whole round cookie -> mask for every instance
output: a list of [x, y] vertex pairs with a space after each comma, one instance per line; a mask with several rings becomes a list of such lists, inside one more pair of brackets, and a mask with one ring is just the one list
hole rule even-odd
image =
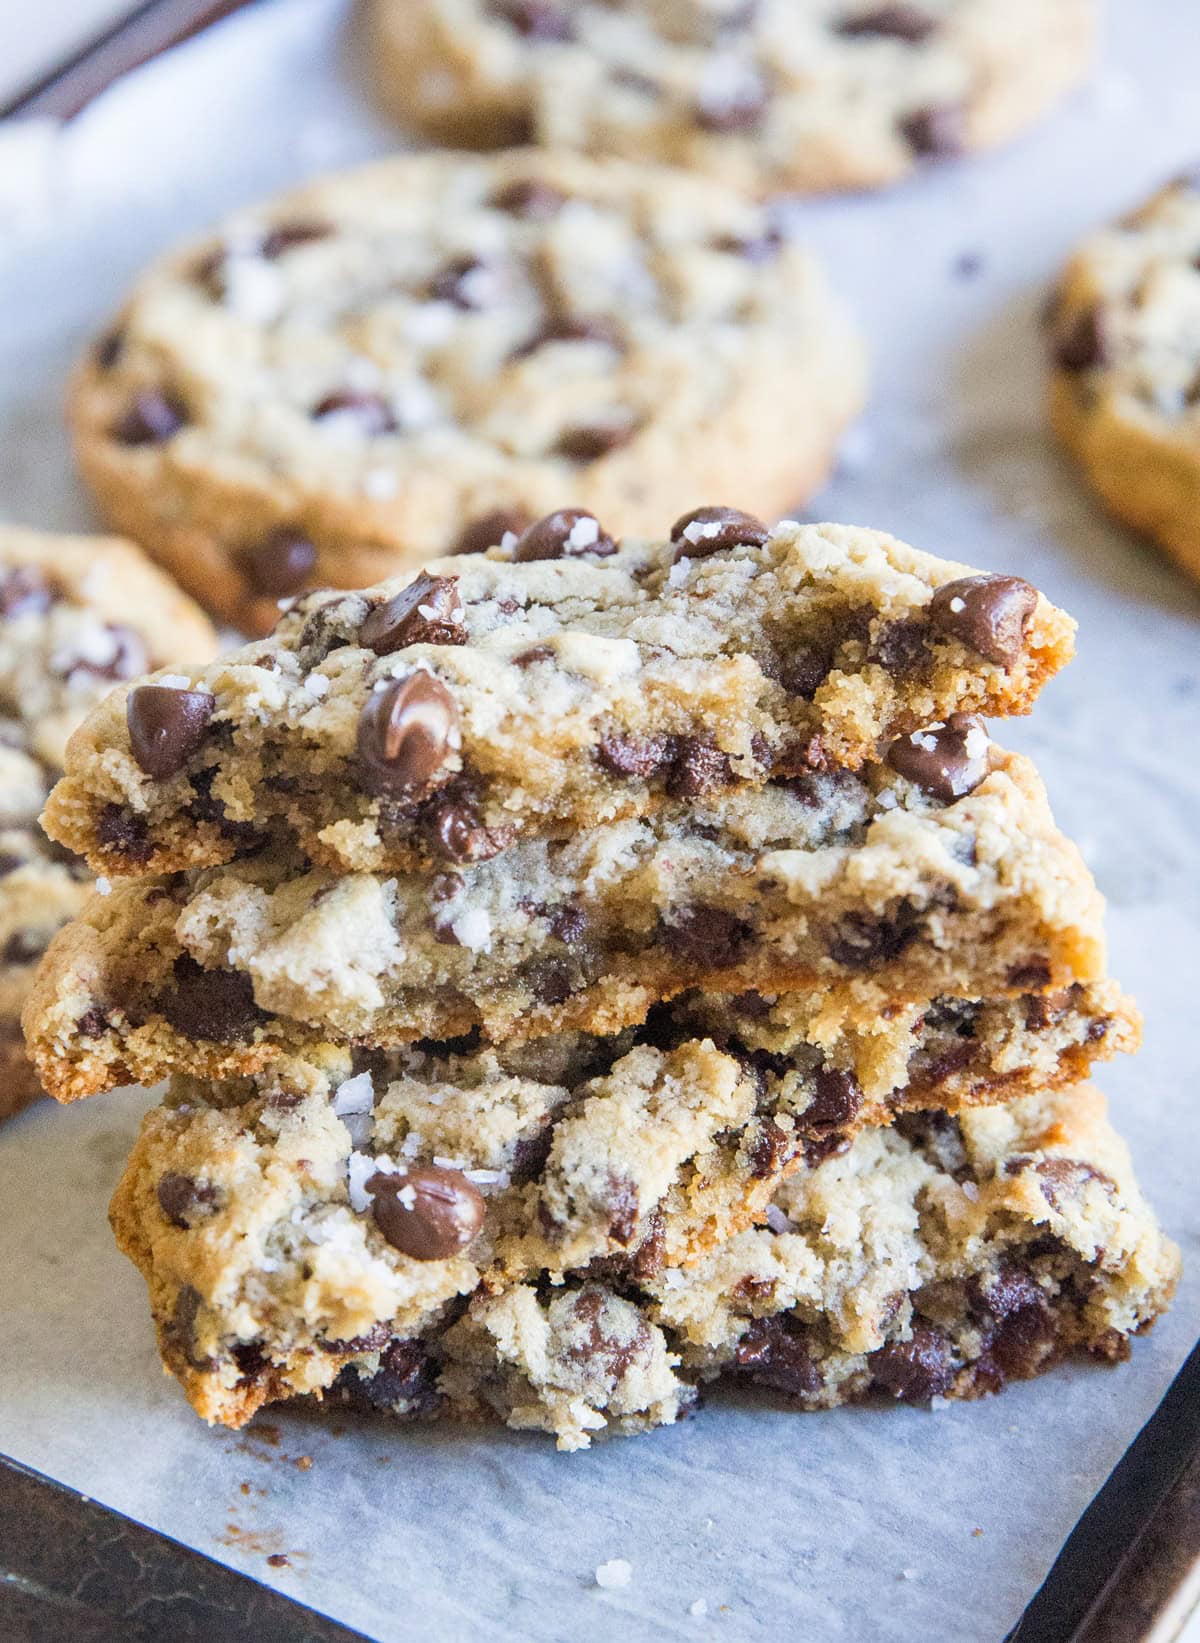
[[381, 95], [400, 117], [443, 139], [484, 146], [528, 138], [552, 147], [668, 162], [760, 192], [811, 192], [890, 185], [925, 161], [992, 146], [1025, 129], [1082, 76], [1090, 61], [1094, 24], [1093, 0], [710, 0], [373, 0], [374, 61]]
[[281, 599], [313, 586], [359, 587], [448, 552], [489, 546], [550, 510], [577, 504], [620, 533], [651, 534], [703, 491], [772, 519], [809, 495], [826, 475], [839, 434], [863, 402], [862, 345], [819, 271], [768, 212], [735, 193], [672, 171], [532, 151], [401, 156], [290, 194], [157, 265], [143, 278], [118, 321], [77, 369], [70, 407], [80, 465], [104, 510], [215, 611], [254, 632], [271, 627]]
[[1122, 519], [1157, 539], [1188, 573], [1200, 578], [1200, 172], [1169, 184], [1140, 209], [1086, 241], [1066, 269], [1045, 316], [1052, 362], [1051, 415], [1053, 426], [1107, 506]]

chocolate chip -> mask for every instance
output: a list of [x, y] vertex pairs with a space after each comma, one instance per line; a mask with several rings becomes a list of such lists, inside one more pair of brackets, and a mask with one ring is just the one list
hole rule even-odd
[[635, 433], [635, 426], [631, 423], [583, 425], [569, 428], [562, 432], [554, 447], [555, 454], [577, 463], [586, 463], [598, 460], [629, 443]]
[[577, 989], [580, 979], [573, 965], [566, 960], [541, 956], [522, 965], [519, 974], [523, 983], [537, 1003], [552, 1007], [556, 1007], [565, 1003]]
[[414, 1168], [404, 1174], [376, 1173], [365, 1184], [372, 1197], [372, 1212], [375, 1223], [386, 1240], [403, 1254], [420, 1261], [446, 1260], [464, 1250], [476, 1238], [484, 1219], [485, 1203], [477, 1188], [460, 1171], [434, 1166]]
[[976, 1384], [985, 1378], [990, 1388], [998, 1390], [1007, 1379], [1030, 1379], [1043, 1368], [1056, 1349], [1056, 1323], [1045, 1299], [1039, 1292], [1037, 1300], [1005, 1315], [990, 1339], [977, 1371]]
[[558, 342], [583, 341], [598, 342], [619, 350], [624, 347], [624, 340], [615, 323], [600, 316], [586, 317], [558, 316], [547, 321], [540, 330], [514, 351], [511, 357], [517, 359], [528, 357], [545, 345]]
[[712, 506], [699, 508], [677, 519], [671, 529], [670, 540], [679, 545], [674, 560], [706, 558], [718, 552], [741, 546], [761, 547], [768, 541], [769, 528], [755, 517], [736, 509]]
[[358, 423], [364, 437], [376, 437], [395, 432], [398, 426], [391, 404], [379, 394], [347, 389], [331, 393], [319, 401], [311, 413], [313, 420], [318, 422], [329, 416], [345, 414], [353, 417]]
[[947, 1337], [933, 1326], [920, 1322], [913, 1322], [911, 1340], [889, 1342], [869, 1356], [874, 1385], [903, 1401], [916, 1402], [945, 1394], [953, 1384], [956, 1372], [952, 1346]]
[[941, 106], [917, 110], [900, 121], [900, 130], [915, 155], [924, 158], [953, 158], [964, 152], [966, 140], [966, 123], [963, 108], [956, 106]]
[[543, 1172], [550, 1155], [554, 1137], [554, 1124], [548, 1120], [534, 1135], [520, 1138], [513, 1148], [509, 1173], [513, 1184], [520, 1184], [539, 1178]]
[[144, 390], [136, 394], [128, 407], [112, 428], [113, 436], [120, 443], [127, 446], [139, 446], [167, 442], [188, 422], [188, 412], [181, 399], [173, 393], [154, 390]]
[[484, 823], [473, 799], [468, 792], [453, 784], [444, 793], [436, 796], [422, 813], [421, 822], [422, 830], [439, 856], [447, 860], [464, 865], [490, 860], [504, 849], [510, 841], [510, 836], [506, 831], [489, 829]]
[[488, 291], [491, 284], [487, 264], [473, 256], [460, 256], [447, 263], [430, 281], [426, 291], [429, 300], [447, 302], [463, 311], [478, 310], [488, 306]]
[[107, 371], [115, 367], [123, 354], [125, 343], [125, 335], [122, 327], [115, 327], [98, 339], [94, 346], [93, 353], [96, 364], [102, 370]]
[[626, 778], [648, 779], [669, 765], [674, 757], [675, 747], [673, 737], [642, 737], [630, 735], [611, 735], [602, 739], [596, 749], [595, 757], [601, 767], [613, 774]]
[[49, 939], [47, 934], [38, 931], [22, 930], [11, 934], [0, 951], [0, 962], [7, 965], [21, 965], [28, 964], [39, 958], [45, 950]]
[[1034, 992], [1049, 986], [1052, 973], [1049, 964], [1043, 959], [1032, 959], [1025, 963], [1013, 967], [1009, 972], [1006, 979], [1010, 987], [1022, 992]]
[[973, 1279], [970, 1289], [973, 1304], [986, 1308], [997, 1320], [1002, 1320], [1019, 1311], [1043, 1304], [1044, 1293], [1031, 1274], [1014, 1265], [1002, 1268], [986, 1281]]
[[834, 962], [847, 968], [862, 970], [893, 961], [900, 956], [918, 935], [919, 923], [915, 909], [908, 902], [901, 902], [895, 914], [888, 918], [879, 918], [863, 913], [848, 914], [841, 922], [828, 950]]
[[139, 767], [154, 780], [164, 780], [181, 770], [202, 742], [215, 710], [215, 697], [203, 690], [183, 690], [160, 685], [147, 684], [135, 688], [128, 696], [126, 716], [132, 750]]
[[758, 1132], [750, 1151], [748, 1160], [750, 1172], [753, 1177], [760, 1179], [777, 1173], [791, 1156], [795, 1145], [793, 1136], [772, 1119], [764, 1119], [758, 1126]]
[[530, 525], [521, 535], [513, 551], [513, 562], [523, 563], [586, 555], [607, 556], [617, 551], [615, 543], [603, 530], [595, 516], [585, 510], [570, 508], [557, 511]]
[[1072, 1005], [1072, 989], [1067, 988], [1054, 993], [1030, 996], [1024, 1002], [1024, 1022], [1027, 1030], [1041, 1032], [1056, 1024]]
[[970, 793], [984, 780], [989, 770], [989, 744], [982, 720], [975, 716], [955, 714], [943, 725], [930, 727], [900, 738], [891, 744], [886, 755], [886, 762], [899, 774], [936, 799], [949, 803]]
[[262, 541], [243, 550], [239, 558], [249, 581], [256, 592], [264, 596], [275, 598], [285, 597], [301, 591], [310, 579], [319, 559], [316, 548], [308, 538], [287, 526], [273, 531]]
[[108, 1028], [110, 1023], [106, 1012], [98, 1006], [92, 1005], [76, 1020], [75, 1029], [80, 1038], [93, 1039], [101, 1036]]
[[755, 932], [733, 913], [719, 907], [701, 904], [677, 912], [670, 923], [665, 926], [665, 938], [674, 953], [688, 963], [706, 971], [730, 967], [742, 960]]
[[924, 670], [930, 662], [927, 628], [922, 620], [914, 618], [886, 624], [877, 635], [871, 647], [870, 660], [877, 662], [897, 678], [910, 678]]
[[579, 941], [587, 926], [587, 917], [583, 909], [576, 903], [568, 902], [550, 911], [548, 919], [551, 937], [568, 945], [573, 945]]
[[837, 23], [835, 32], [843, 37], [878, 36], [916, 43], [924, 41], [937, 27], [936, 20], [918, 6], [904, 3], [883, 5], [864, 13], [851, 14]]
[[324, 222], [294, 220], [278, 224], [268, 230], [261, 241], [260, 254], [265, 260], [272, 261], [292, 250], [330, 237], [334, 232], [332, 225]]
[[767, 106], [767, 89], [761, 79], [750, 70], [740, 81], [722, 86], [715, 84], [702, 91], [694, 107], [694, 119], [701, 129], [712, 133], [723, 134], [754, 131], [760, 125]]
[[816, 1074], [812, 1099], [802, 1115], [802, 1121], [806, 1129], [839, 1129], [853, 1122], [861, 1109], [863, 1101], [863, 1089], [852, 1072], [830, 1067], [822, 1069]]
[[566, 195], [555, 186], [536, 178], [518, 180], [505, 186], [491, 201], [495, 208], [530, 221], [545, 222], [556, 216], [566, 202]]
[[196, 1327], [203, 1304], [202, 1297], [194, 1287], [185, 1284], [178, 1292], [173, 1313], [163, 1328], [163, 1343], [167, 1356], [181, 1356], [188, 1366], [198, 1371], [210, 1371], [216, 1366], [212, 1358], [198, 1356], [196, 1337]]
[[457, 645], [467, 643], [463, 603], [458, 593], [458, 577], [436, 577], [423, 573], [390, 600], [373, 607], [363, 622], [359, 635], [361, 644], [382, 656], [414, 644]]
[[[573, 1320], [587, 1329], [583, 1341], [571, 1347], [571, 1356], [604, 1373], [613, 1382], [619, 1381], [629, 1371], [639, 1354], [644, 1353], [650, 1337], [647, 1325], [629, 1307], [599, 1289], [590, 1287], [581, 1290], [569, 1306]], [[611, 1307], [618, 1312], [618, 1328], [610, 1334], [605, 1327], [605, 1312]], [[630, 1330], [627, 1320], [632, 1316], [634, 1327]]]
[[734, 778], [731, 764], [727, 756], [707, 739], [696, 737], [684, 737], [678, 739], [666, 785], [668, 794], [676, 798], [700, 797], [730, 786]]
[[491, 13], [507, 22], [523, 36], [534, 41], [569, 41], [575, 38], [575, 26], [568, 11], [546, 0], [488, 0]]
[[469, 522], [462, 530], [451, 552], [456, 555], [480, 552], [499, 545], [506, 534], [520, 535], [530, 523], [528, 513], [519, 507], [493, 510]]
[[627, 1247], [636, 1235], [639, 1219], [639, 1195], [636, 1185], [631, 1181], [610, 1175], [607, 1182], [606, 1204], [609, 1217], [607, 1230], [610, 1239], [623, 1247]]
[[72, 682], [85, 677], [117, 681], [134, 677], [147, 671], [149, 660], [142, 636], [130, 628], [119, 624], [106, 624], [99, 630], [107, 644], [103, 646], [93, 640], [86, 650], [66, 650], [54, 657], [54, 672]]
[[204, 969], [188, 954], [176, 959], [173, 970], [174, 987], [158, 999], [158, 1008], [173, 1030], [191, 1040], [209, 1040], [221, 1043], [246, 1042], [265, 1017], [255, 1004], [251, 977], [245, 973], [221, 969]]
[[959, 640], [996, 665], [1009, 666], [1021, 655], [1038, 601], [1037, 591], [1021, 578], [1004, 575], [984, 574], [955, 580], [937, 589], [928, 606], [929, 622], [935, 629]]
[[1054, 362], [1064, 371], [1078, 373], [1108, 364], [1111, 352], [1108, 330], [1103, 311], [1098, 307], [1091, 307], [1080, 312], [1073, 317], [1067, 329], [1055, 339], [1053, 347]]
[[365, 789], [377, 796], [413, 802], [425, 796], [448, 778], [447, 764], [459, 741], [459, 717], [456, 703], [444, 684], [426, 671], [418, 670], [371, 693], [360, 714], [357, 735], [358, 778]]
[[1052, 1208], [1061, 1213], [1064, 1207], [1081, 1200], [1088, 1184], [1098, 1182], [1110, 1196], [1115, 1196], [1115, 1184], [1110, 1177], [1085, 1162], [1057, 1157], [1042, 1159], [1034, 1166], [1042, 1193]]
[[804, 1161], [808, 1168], [815, 1169], [832, 1157], [841, 1155], [848, 1151], [851, 1144], [849, 1137], [835, 1130], [825, 1134], [807, 1138], [804, 1144]]
[[761, 233], [744, 236], [727, 234], [717, 237], [713, 242], [713, 249], [728, 254], [735, 255], [752, 265], [761, 265], [773, 260], [786, 242], [785, 236], [776, 225], [768, 225]]
[[44, 613], [55, 602], [56, 594], [42, 573], [35, 567], [26, 565], [10, 568], [0, 578], [0, 618], [12, 619], [18, 616]]
[[177, 1172], [167, 1172], [160, 1178], [157, 1189], [158, 1202], [166, 1219], [177, 1228], [189, 1230], [196, 1222], [214, 1213], [220, 1202], [220, 1192], [213, 1184]]
[[392, 1418], [419, 1419], [436, 1413], [441, 1404], [437, 1383], [438, 1368], [423, 1343], [417, 1340], [394, 1340], [382, 1351], [375, 1373], [367, 1373], [365, 1365], [346, 1365], [335, 1383], [336, 1393], [353, 1409], [384, 1411]]
[[143, 864], [149, 860], [153, 850], [146, 819], [115, 803], [108, 803], [102, 809], [97, 824], [97, 839], [103, 849], [113, 851], [132, 864]]
[[784, 1314], [754, 1320], [738, 1342], [734, 1359], [739, 1375], [754, 1384], [765, 1386], [795, 1398], [814, 1396], [822, 1390], [823, 1377], [811, 1351], [808, 1337], [802, 1325]]

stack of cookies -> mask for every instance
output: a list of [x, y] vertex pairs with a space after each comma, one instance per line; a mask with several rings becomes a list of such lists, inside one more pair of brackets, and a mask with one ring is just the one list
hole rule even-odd
[[872, 530], [764, 523], [731, 508], [699, 507], [660, 539], [617, 542], [596, 513], [563, 509], [493, 544], [361, 592], [304, 594], [268, 636], [221, 660], [114, 693], [75, 736], [45, 826], [112, 881], [52, 945], [24, 1018], [31, 1054], [62, 1100], [171, 1076], [167, 1097], [146, 1121], [112, 1208], [118, 1240], [146, 1276], [164, 1361], [204, 1417], [237, 1426], [271, 1400], [332, 1396], [407, 1417], [492, 1417], [553, 1432], [562, 1447], [674, 1420], [720, 1377], [767, 1385], [802, 1407], [830, 1406], [877, 1390], [907, 1400], [972, 1396], [1035, 1373], [1077, 1348], [1114, 1360], [1168, 1302], [1178, 1257], [1152, 1219], [1087, 1074], [1092, 1062], [1137, 1046], [1137, 1012], [1105, 973], [1101, 899], [1075, 847], [1057, 831], [1033, 766], [991, 744], [984, 717], [1023, 713], [1071, 653], [1073, 624], [1025, 582], [937, 560]]

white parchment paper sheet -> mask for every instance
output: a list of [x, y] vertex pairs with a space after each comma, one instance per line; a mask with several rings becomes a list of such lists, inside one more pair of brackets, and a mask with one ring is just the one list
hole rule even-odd
[[[1043, 435], [1036, 311], [1050, 275], [1079, 235], [1200, 153], [1195, 12], [1189, 0], [1115, 6], [1095, 84], [1030, 138], [1004, 153], [932, 174], [888, 196], [806, 205], [809, 236], [837, 268], [874, 342], [875, 401], [813, 516], [883, 525], [923, 547], [1029, 577], [1081, 619], [1080, 657], [1029, 722], [1006, 734], [1040, 760], [1063, 824], [1080, 839], [1109, 899], [1113, 967], [1146, 1007], [1145, 1053], [1103, 1075], [1148, 1187], [1191, 1263], [1174, 1312], [1118, 1371], [1079, 1366], [981, 1404], [938, 1412], [866, 1409], [803, 1417], [722, 1400], [679, 1429], [566, 1457], [533, 1436], [333, 1426], [290, 1413], [243, 1435], [206, 1431], [158, 1371], [141, 1282], [112, 1249], [103, 1212], [146, 1097], [128, 1093], [60, 1112], [42, 1104], [0, 1134], [0, 1449], [381, 1638], [564, 1640], [776, 1636], [824, 1640], [999, 1640], [1039, 1583], [1075, 1519], [1161, 1396], [1198, 1332], [1196, 1012], [1200, 900], [1195, 821], [1200, 812], [1200, 598], [1152, 552], [1103, 519]], [[66, 368], [149, 253], [281, 182], [393, 146], [394, 134], [365, 107], [346, 7], [338, 0], [267, 0], [122, 83], [63, 134], [42, 127], [0, 137], [0, 514], [41, 524], [85, 524], [90, 516], [70, 474], [59, 414]], [[628, 1588], [596, 1590], [595, 1566], [617, 1556], [633, 1564]], [[955, 269], [964, 252], [980, 260], [973, 277]]]

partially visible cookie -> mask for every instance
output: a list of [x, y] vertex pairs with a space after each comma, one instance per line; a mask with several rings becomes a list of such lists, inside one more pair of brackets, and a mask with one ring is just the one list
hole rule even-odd
[[1081, 465], [1093, 488], [1116, 515], [1159, 541], [1186, 571], [1200, 579], [1200, 175], [1188, 175], [1168, 185], [1140, 209], [1087, 240], [1065, 270], [1045, 316], [1052, 365], [1051, 416], [1056, 432]]
[[863, 402], [863, 347], [816, 265], [764, 211], [733, 191], [666, 170], [532, 151], [495, 155], [409, 154], [322, 181], [269, 203], [152, 268], [77, 372], [69, 406], [80, 465], [103, 509], [217, 613], [253, 633], [270, 629], [281, 598], [311, 587], [359, 587], [451, 552], [494, 545], [504, 533], [570, 503], [596, 513], [611, 531], [650, 534], [707, 492], [774, 519], [810, 495], [826, 475], [840, 432]]
[[19, 1019], [39, 960], [57, 930], [82, 910], [91, 893], [92, 879], [83, 861], [49, 842], [37, 821], [50, 787], [61, 771], [67, 739], [82, 719], [114, 685], [176, 658], [206, 662], [215, 652], [215, 636], [206, 618], [132, 545], [115, 539], [53, 535], [0, 525], [0, 1120], [38, 1095], [41, 1086], [26, 1057]]
[[[1023, 580], [937, 559], [875, 530], [784, 522], [773, 529], [736, 509], [692, 508], [660, 540], [614, 543], [602, 519], [561, 509], [490, 553], [431, 562], [416, 578], [341, 596], [314, 594], [296, 602], [271, 636], [191, 673], [181, 689], [145, 688], [108, 700], [71, 741], [65, 778], [47, 808], [47, 831], [114, 877], [220, 863], [267, 835], [294, 840], [309, 859], [343, 870], [470, 866], [532, 836], [563, 836], [679, 801], [880, 758], [894, 738], [964, 713], [1022, 714], [1072, 653], [1074, 622]], [[936, 750], [908, 748], [932, 780]]]
[[923, 163], [1002, 143], [1032, 124], [1083, 76], [1090, 62], [1094, 28], [1094, 0], [918, 0], [886, 5], [875, 0], [412, 0], [373, 0], [374, 61], [379, 92], [401, 118], [443, 139], [487, 146], [530, 137], [551, 147], [667, 162], [764, 193], [869, 188], [895, 182]]

